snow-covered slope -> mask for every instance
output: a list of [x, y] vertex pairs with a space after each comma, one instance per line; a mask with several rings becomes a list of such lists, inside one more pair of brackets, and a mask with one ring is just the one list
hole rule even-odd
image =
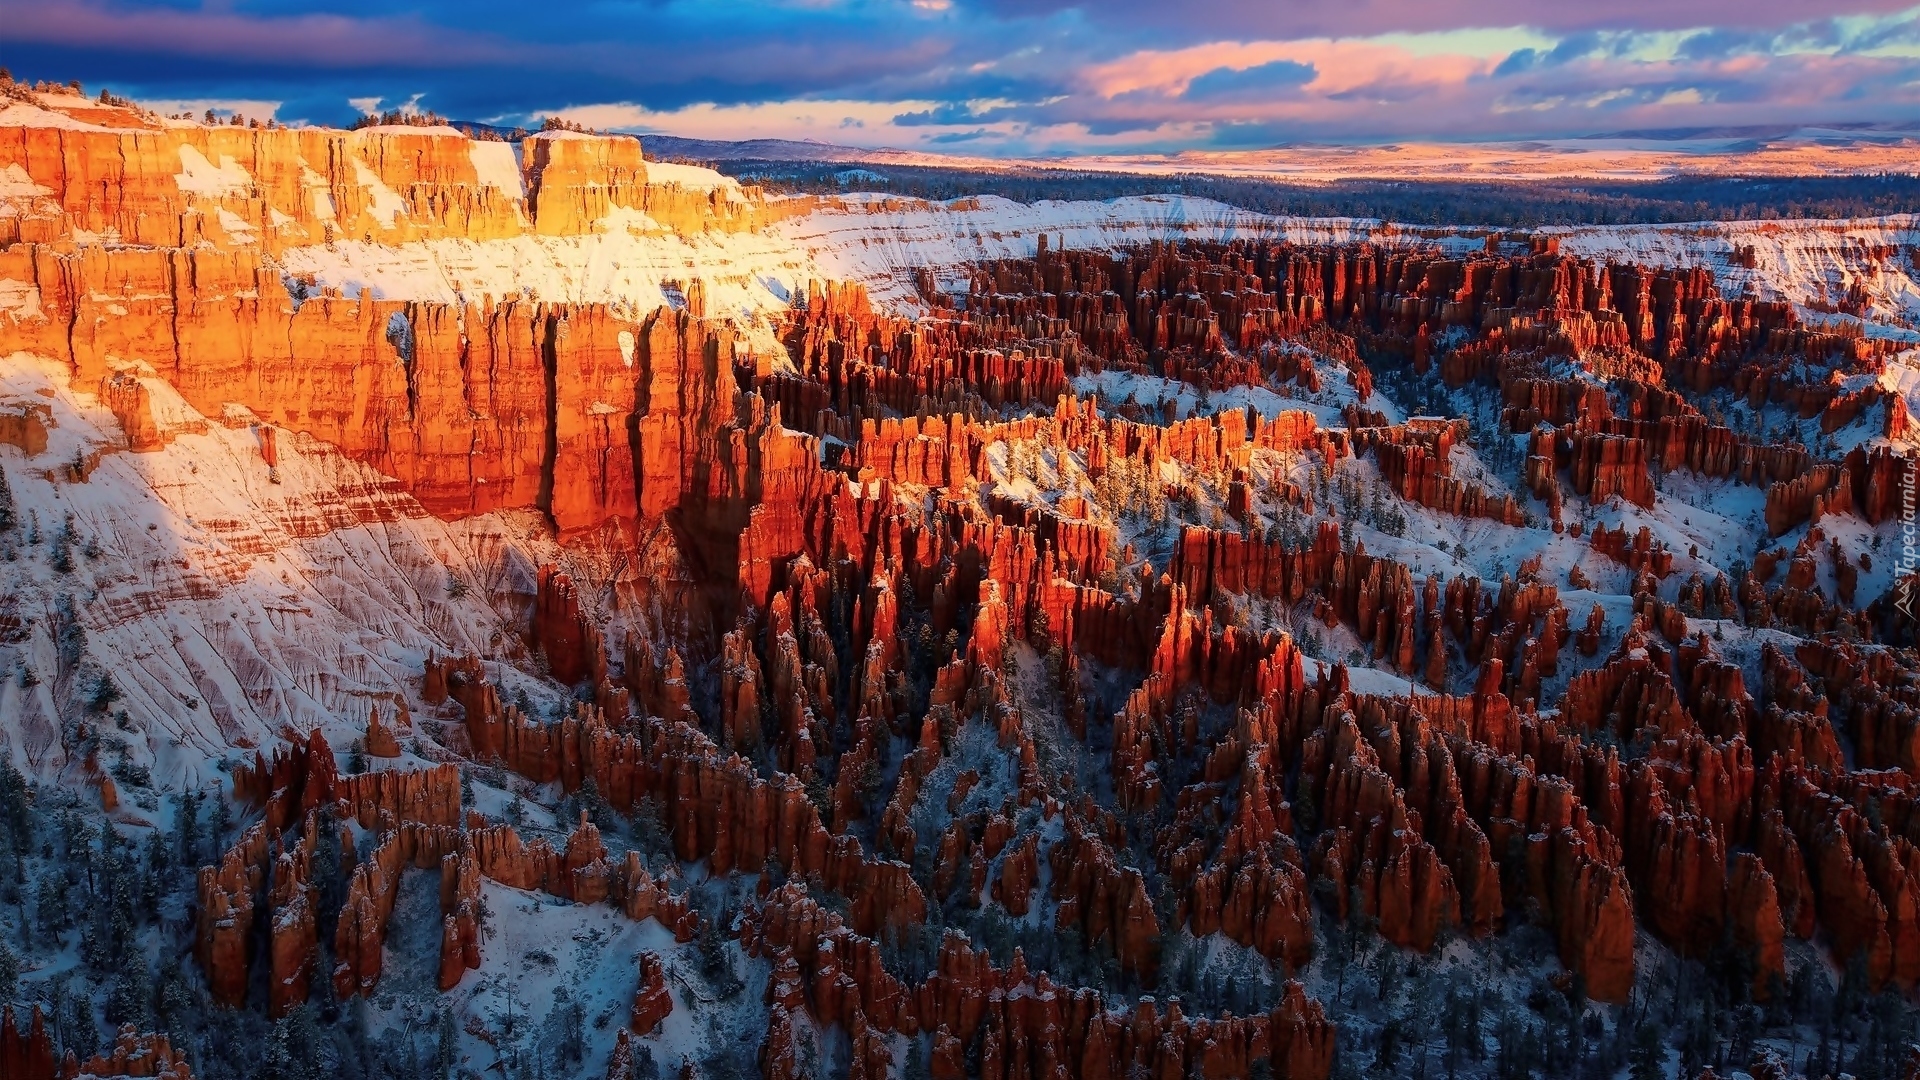
[[963, 288], [966, 268], [987, 260], [1033, 256], [1042, 233], [1054, 248], [1109, 249], [1161, 241], [1255, 238], [1301, 242], [1346, 242], [1365, 238], [1377, 230], [1377, 221], [1279, 218], [1187, 196], [1137, 196], [1104, 201], [1018, 203], [995, 196], [969, 197], [944, 204], [876, 195], [855, 195], [831, 200], [809, 214], [778, 223], [776, 231], [810, 258], [826, 277], [865, 282], [878, 300], [906, 301], [912, 297], [912, 278], [919, 269], [933, 270], [943, 285], [956, 283]]
[[354, 241], [289, 250], [280, 261], [289, 276], [354, 293], [366, 288], [383, 298], [448, 302], [518, 297], [605, 304], [619, 312], [640, 317], [663, 305], [683, 306], [689, 284], [699, 280], [705, 290], [707, 315], [735, 320], [745, 330], [768, 332], [794, 290], [818, 273], [803, 251], [775, 236], [762, 233], [712, 233], [688, 236], [665, 229], [634, 212], [603, 223], [603, 230], [591, 236], [525, 236], [489, 241], [440, 239], [393, 245]]
[[[1375, 220], [1274, 217], [1190, 196], [1139, 196], [1103, 201], [1020, 203], [989, 195], [941, 203], [876, 194], [820, 200], [758, 232], [682, 235], [631, 212], [608, 217], [594, 236], [522, 237], [498, 241], [433, 240], [394, 245], [347, 241], [290, 250], [281, 259], [288, 273], [352, 291], [368, 286], [387, 298], [434, 300], [522, 294], [647, 310], [678, 295], [690, 280], [704, 282], [709, 313], [760, 326], [811, 280], [860, 280], [879, 302], [912, 306], [916, 271], [931, 270], [942, 287], [963, 285], [969, 267], [985, 260], [1032, 256], [1043, 233], [1055, 248], [1108, 249], [1169, 240], [1254, 238], [1301, 243], [1371, 242], [1399, 246], [1433, 246], [1461, 254], [1483, 249], [1487, 229], [1392, 229]], [[1536, 235], [1559, 237], [1562, 250], [1596, 259], [1711, 268], [1727, 293], [1788, 299], [1813, 311], [1841, 302], [1856, 284], [1866, 291], [1870, 316], [1920, 318], [1920, 272], [1913, 261], [1920, 246], [1920, 220], [1900, 216], [1856, 221], [1747, 222], [1541, 228]]]
[[[160, 788], [198, 788], [221, 758], [320, 726], [341, 747], [362, 734], [370, 709], [391, 717], [430, 654], [517, 651], [518, 603], [531, 589], [537, 530], [498, 515], [446, 523], [429, 515], [395, 483], [309, 439], [278, 432], [276, 468], [263, 459], [261, 433], [243, 413], [210, 420], [197, 414], [155, 378], [146, 382], [178, 424], [170, 444], [156, 453], [128, 453], [118, 424], [96, 395], [70, 386], [65, 368], [17, 354], [0, 359], [0, 415], [43, 410], [47, 449], [29, 458], [19, 447], [0, 445], [20, 524], [0, 539], [0, 715], [7, 715], [7, 752], [22, 770], [52, 778], [69, 766], [60, 739], [61, 718], [87, 717], [105, 731], [98, 768], [146, 767]], [[117, 698], [99, 697], [101, 679], [110, 678]]]
[[1580, 226], [1540, 229], [1540, 234], [1559, 237], [1561, 250], [1599, 260], [1675, 266], [1702, 265], [1713, 270], [1724, 292], [1736, 296], [1748, 291], [1763, 299], [1785, 299], [1810, 309], [1840, 304], [1855, 285], [1865, 290], [1871, 316], [1920, 320], [1920, 217], [1900, 216], [1849, 221], [1719, 222], [1650, 226]]

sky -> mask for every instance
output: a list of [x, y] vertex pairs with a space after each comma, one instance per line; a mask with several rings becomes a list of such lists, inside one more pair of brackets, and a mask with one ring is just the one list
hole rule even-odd
[[1066, 0], [468, 0], [0, 0], [0, 61], [22, 79], [82, 80], [170, 111], [231, 111], [288, 122], [342, 124], [363, 113], [398, 108], [511, 126], [555, 114], [593, 127], [718, 139], [787, 138], [993, 156], [1246, 149], [1305, 143], [1536, 139], [1664, 129], [1787, 124], [1920, 123], [1920, 8], [1910, 0]]

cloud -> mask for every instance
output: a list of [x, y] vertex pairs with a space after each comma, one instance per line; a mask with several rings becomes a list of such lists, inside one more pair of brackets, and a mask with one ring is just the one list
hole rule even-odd
[[221, 98], [197, 98], [193, 99], [144, 99], [141, 104], [165, 115], [187, 113], [197, 118], [210, 111], [222, 119], [236, 115], [261, 120], [276, 118], [283, 103], [276, 101]]
[[1143, 34], [1162, 39], [1171, 32], [1196, 37], [1369, 37], [1393, 34], [1418, 34], [1467, 28], [1532, 27], [1554, 35], [1590, 30], [1682, 30], [1702, 27], [1771, 28], [1803, 23], [1815, 14], [1887, 16], [1911, 9], [1911, 0], [1845, 0], [1820, 6], [1803, 0], [1610, 0], [1606, 3], [1543, 3], [1538, 0], [1346, 0], [1340, 3], [1286, 4], [1263, 0], [1212, 0], [1203, 4], [1171, 4], [1161, 0], [980, 0], [979, 9], [1006, 17], [1096, 11], [1108, 22], [1140, 28]]
[[1318, 74], [1313, 65], [1290, 59], [1280, 59], [1244, 68], [1221, 67], [1201, 74], [1189, 81], [1182, 95], [1188, 99], [1233, 99], [1294, 89], [1314, 81]]
[[[1216, 42], [1175, 50], [1142, 50], [1090, 68], [1082, 74], [1089, 91], [1112, 101], [1145, 102], [1207, 96], [1188, 93], [1194, 83], [1217, 78], [1222, 69], [1245, 72], [1257, 69], [1275, 76], [1304, 76], [1289, 82], [1301, 92], [1300, 101], [1365, 95], [1370, 89], [1386, 86], [1441, 89], [1487, 73], [1494, 66], [1485, 58], [1456, 54], [1420, 55], [1398, 44], [1322, 39], [1303, 41]], [[1286, 107], [1277, 101], [1271, 107]]]
[[[891, 136], [903, 133], [892, 121], [901, 103], [835, 99], [819, 101], [792, 101], [726, 106], [700, 104], [667, 110], [656, 110], [632, 103], [615, 103], [552, 109], [550, 113], [595, 128], [725, 140], [788, 138], [841, 142], [856, 140], [861, 145], [886, 145]], [[894, 145], [908, 145], [919, 137], [892, 140]], [[925, 110], [931, 110], [936, 102], [917, 102]]]
[[1616, 0], [1603, 6], [1492, 0], [1352, 0], [1336, 5], [1279, 5], [1266, 0], [1223, 0], [1183, 5], [1154, 0], [653, 0], [623, 4], [530, 6], [515, 0], [418, 0], [399, 14], [365, 0], [41, 0], [8, 8], [7, 61], [22, 78], [80, 79], [131, 96], [172, 102], [276, 103], [280, 120], [340, 123], [402, 101], [455, 118], [518, 124], [554, 112], [596, 126], [714, 138], [786, 137], [1001, 154], [1265, 145], [1293, 141], [1560, 136], [1630, 128], [1920, 119], [1920, 8], [1911, 0], [1843, 0], [1814, 15], [1805, 0]]
[[1710, 61], [1743, 53], [1771, 53], [1775, 35], [1728, 29], [1710, 29], [1688, 35], [1680, 43], [1676, 51], [1678, 56], [1686, 59]]
[[48, 45], [110, 52], [125, 51], [220, 60], [232, 59], [329, 68], [365, 68], [397, 63], [420, 67], [445, 67], [510, 58], [506, 42], [486, 43], [480, 38], [412, 17], [366, 19], [325, 13], [256, 17], [215, 10], [189, 10], [163, 6], [108, 6], [76, 0], [41, 0], [33, 4], [10, 5], [8, 35], [15, 48]]
[[932, 126], [949, 126], [982, 123], [992, 118], [985, 113], [977, 111], [972, 104], [964, 102], [946, 102], [929, 109], [901, 113], [892, 118], [892, 124], [903, 127]]

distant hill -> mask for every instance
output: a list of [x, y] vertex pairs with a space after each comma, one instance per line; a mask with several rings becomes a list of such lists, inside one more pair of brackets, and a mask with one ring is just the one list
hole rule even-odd
[[920, 157], [927, 156], [889, 149], [871, 149], [838, 145], [810, 140], [763, 139], [733, 141], [697, 139], [650, 134], [640, 136], [647, 158], [663, 160], [732, 161], [737, 160], [843, 162], [868, 162], [900, 157]]
[[1575, 137], [1582, 141], [1614, 140], [1619, 141], [1666, 142], [1726, 140], [1750, 140], [1758, 142], [1773, 142], [1798, 139], [1816, 139], [1826, 142], [1847, 139], [1868, 143], [1899, 141], [1920, 135], [1920, 121], [1878, 123], [1833, 123], [1654, 128], [1609, 132]]

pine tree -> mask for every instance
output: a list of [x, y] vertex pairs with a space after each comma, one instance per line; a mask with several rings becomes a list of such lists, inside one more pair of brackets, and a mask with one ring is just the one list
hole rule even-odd
[[227, 843], [227, 831], [234, 821], [234, 811], [227, 804], [227, 800], [216, 794], [213, 798], [213, 821], [207, 822], [213, 831], [213, 848], [218, 849]]
[[1659, 1031], [1651, 1022], [1643, 1021], [1634, 1028], [1632, 1035], [1632, 1046], [1629, 1052], [1630, 1076], [1633, 1080], [1663, 1080], [1666, 1075], [1665, 1062], [1667, 1049]]
[[151, 979], [144, 959], [136, 957], [119, 972], [112, 985], [105, 1004], [105, 1016], [110, 1024], [129, 1023], [144, 1031], [152, 1026], [150, 1003], [152, 999]]
[[22, 855], [30, 849], [32, 838], [32, 820], [30, 812], [30, 795], [25, 777], [8, 761], [0, 760], [0, 831], [4, 831], [10, 849]]
[[331, 810], [322, 809], [318, 812], [316, 836], [308, 872], [308, 882], [317, 900], [317, 928], [320, 941], [329, 943], [333, 940], [339, 912], [345, 903], [352, 867], [345, 864], [345, 854], [341, 849], [339, 821]]
[[4, 467], [0, 467], [0, 532], [8, 531], [14, 528], [17, 522], [14, 500]]
[[1401, 1045], [1403, 1037], [1400, 1020], [1396, 1017], [1388, 1020], [1378, 1032], [1373, 1068], [1388, 1075], [1396, 1075], [1400, 1064]]
[[274, 1022], [268, 1037], [266, 1051], [261, 1066], [261, 1075], [272, 1080], [302, 1080], [302, 1071], [296, 1048], [292, 1044], [291, 1025], [287, 1017]]
[[578, 1066], [583, 1059], [585, 1051], [584, 1030], [584, 1009], [566, 986], [555, 988], [553, 1003], [543, 1024], [542, 1039], [547, 1060]]
[[159, 985], [155, 994], [155, 1009], [157, 1025], [163, 1029], [177, 1030], [183, 1027], [195, 1006], [195, 1000], [183, 969], [175, 964], [162, 967], [159, 978]]
[[157, 880], [164, 881], [166, 871], [172, 864], [175, 844], [171, 842], [163, 829], [156, 825], [148, 834], [146, 860], [150, 875]]
[[437, 1010], [436, 1023], [436, 1042], [433, 1074], [436, 1080], [450, 1080], [458, 1060], [458, 1035], [451, 1008], [444, 1005]]
[[189, 789], [177, 796], [176, 831], [179, 848], [179, 857], [184, 864], [191, 866], [198, 863], [200, 857], [199, 808], [203, 798], [198, 791]]
[[67, 884], [62, 873], [56, 872], [46, 872], [40, 879], [35, 892], [35, 916], [41, 931], [49, 936], [55, 944], [59, 944], [60, 934], [69, 924], [67, 904]]
[[66, 531], [62, 529], [55, 537], [50, 557], [50, 566], [56, 572], [62, 574], [70, 573], [74, 568], [70, 547]]
[[910, 1042], [902, 1074], [902, 1080], [930, 1080], [931, 1072], [926, 1062], [921, 1040], [916, 1038]]
[[89, 700], [89, 708], [96, 713], [107, 713], [114, 703], [120, 699], [122, 693], [110, 673], [101, 672]]

